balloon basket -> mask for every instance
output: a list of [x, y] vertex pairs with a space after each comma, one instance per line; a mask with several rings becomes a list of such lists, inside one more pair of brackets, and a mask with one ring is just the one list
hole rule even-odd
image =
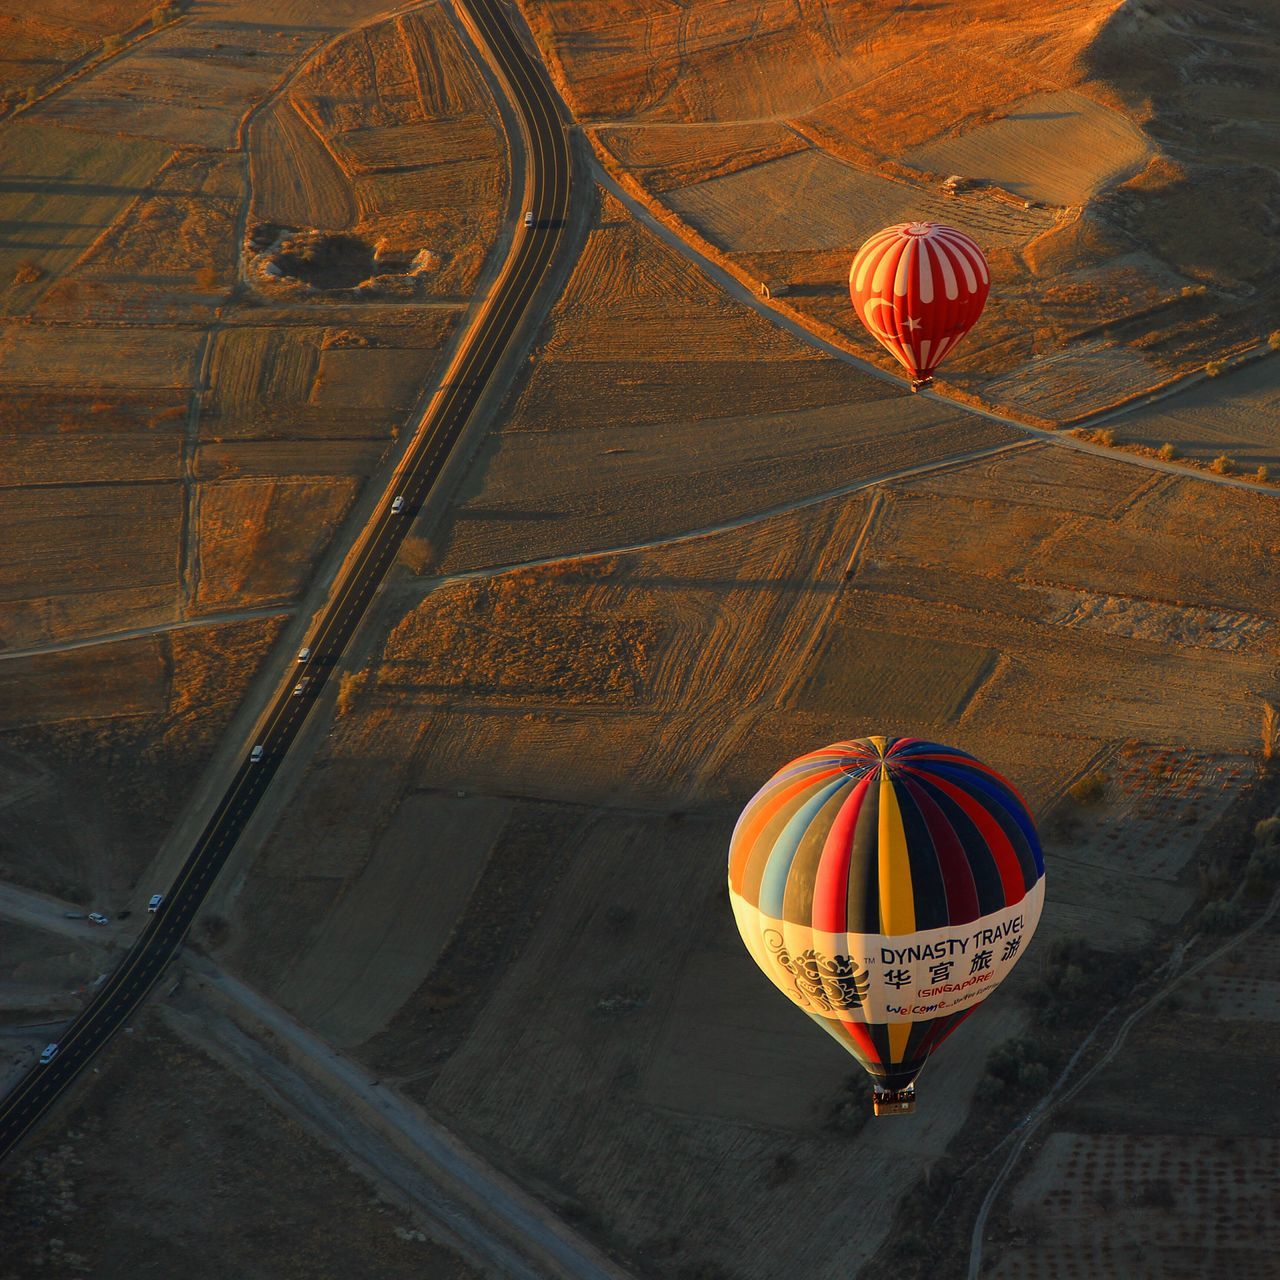
[[900, 1115], [914, 1114], [915, 1110], [915, 1085], [911, 1084], [902, 1089], [896, 1090], [883, 1089], [879, 1086], [873, 1086], [873, 1108], [875, 1116]]
[[932, 384], [933, 378], [931, 376], [921, 379], [912, 378], [910, 381], [910, 390], [912, 394], [916, 393]]

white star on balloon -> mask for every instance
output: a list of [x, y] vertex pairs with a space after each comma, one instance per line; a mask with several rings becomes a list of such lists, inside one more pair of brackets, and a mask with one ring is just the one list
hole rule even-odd
[[913, 332], [920, 327], [922, 322], [915, 318], [908, 318], [905, 323], [905, 327], [909, 330]]

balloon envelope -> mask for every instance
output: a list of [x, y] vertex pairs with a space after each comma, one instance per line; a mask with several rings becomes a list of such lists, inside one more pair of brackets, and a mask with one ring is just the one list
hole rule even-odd
[[936, 368], [979, 318], [989, 293], [989, 269], [980, 247], [964, 232], [936, 222], [915, 222], [888, 227], [869, 238], [854, 256], [849, 277], [852, 303], [863, 325], [907, 369], [914, 389], [928, 381]]
[[897, 1090], [910, 1086], [932, 1052], [1003, 980], [1024, 951], [1040, 917], [1044, 890], [1043, 858], [1034, 825], [1023, 799], [1005, 779], [965, 752], [914, 738], [872, 737], [842, 742], [801, 757], [778, 771], [747, 805], [734, 830], [729, 855], [729, 893], [740, 933], [754, 960], [775, 985], [843, 1045], [882, 1088]]

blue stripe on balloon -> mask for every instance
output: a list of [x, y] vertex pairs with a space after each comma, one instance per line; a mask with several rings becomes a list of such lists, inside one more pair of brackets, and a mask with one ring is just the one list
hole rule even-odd
[[786, 883], [793, 862], [802, 840], [811, 823], [827, 801], [840, 790], [850, 785], [848, 777], [838, 777], [804, 802], [791, 817], [776, 838], [763, 874], [758, 895], [758, 909], [765, 914], [777, 918], [782, 918]]
[[[942, 776], [972, 791], [978, 791], [996, 800], [1015, 822], [1022, 832], [1033, 855], [1038, 874], [1044, 875], [1043, 856], [1037, 832], [1029, 815], [1015, 793], [1006, 785], [980, 770], [967, 768], [962, 765], [952, 766], [935, 763], [929, 765], [928, 771]], [[924, 773], [924, 764], [915, 766]]]

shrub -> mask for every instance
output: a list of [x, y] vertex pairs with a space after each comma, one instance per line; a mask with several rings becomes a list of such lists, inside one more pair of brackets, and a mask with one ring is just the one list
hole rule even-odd
[[1280, 846], [1280, 816], [1272, 816], [1262, 819], [1255, 824], [1254, 833], [1255, 845], [1260, 848], [1264, 848], [1272, 846]]
[[634, 926], [638, 913], [632, 908], [614, 902], [607, 907], [604, 916], [606, 923], [613, 932], [620, 933], [627, 933]]
[[1188, 298], [1204, 296], [1208, 290], [1205, 284], [1195, 284], [1183, 286], [1180, 292], [1180, 296], [1185, 299]]
[[217, 286], [217, 271], [212, 265], [206, 265], [199, 268], [195, 275], [195, 283], [200, 290], [207, 292], [211, 291]]
[[117, 51], [123, 46], [124, 42], [123, 36], [117, 33], [113, 33], [106, 36], [103, 40], [102, 45], [104, 52], [109, 54]]
[[224, 945], [230, 936], [230, 925], [226, 919], [216, 914], [205, 917], [201, 920], [201, 931], [204, 942], [209, 947], [215, 949]]
[[1137, 1203], [1144, 1206], [1165, 1209], [1171, 1209], [1175, 1207], [1176, 1201], [1172, 1187], [1168, 1179], [1164, 1178], [1158, 1178], [1145, 1184], [1137, 1198]]
[[1270, 332], [1267, 340], [1269, 347], [1273, 350], [1280, 350], [1280, 329]]
[[1206, 933], [1218, 935], [1233, 932], [1241, 927], [1244, 917], [1242, 909], [1235, 902], [1219, 899], [1207, 903], [1200, 915], [1200, 926]]
[[1085, 775], [1071, 785], [1068, 794], [1079, 805], [1091, 805], [1099, 803], [1105, 796], [1109, 780], [1106, 772], [1096, 771]]
[[1272, 845], [1256, 849], [1251, 856], [1246, 869], [1246, 882], [1249, 888], [1259, 894], [1267, 889], [1280, 879], [1280, 846]]
[[1234, 460], [1227, 455], [1223, 454], [1215, 458], [1209, 465], [1209, 470], [1215, 474], [1224, 475], [1229, 475], [1234, 471], [1235, 465]]
[[25, 101], [29, 106], [38, 100], [39, 94], [38, 88], [34, 85], [29, 85], [25, 92]]
[[798, 1163], [794, 1154], [789, 1151], [783, 1151], [776, 1154], [766, 1175], [766, 1184], [771, 1188], [776, 1188], [793, 1179], [798, 1171]]
[[1255, 479], [1259, 482], [1266, 483], [1270, 477], [1269, 467], [1265, 464], [1260, 464], [1255, 471]]
[[1102, 428], [1097, 430], [1093, 434], [1093, 439], [1095, 443], [1108, 447], [1114, 446], [1116, 444], [1114, 431], [1109, 428]]
[[369, 674], [366, 670], [359, 672], [346, 672], [341, 675], [336, 705], [337, 714], [341, 716], [345, 715], [352, 709], [357, 698], [368, 682]]
[[1215, 378], [1221, 375], [1225, 371], [1226, 365], [1224, 361], [1220, 360], [1214, 360], [1208, 362], [1205, 366], [1205, 374], [1211, 378]]
[[414, 535], [405, 538], [401, 546], [400, 559], [415, 574], [422, 575], [433, 561], [433, 548], [429, 539]]
[[1180, 455], [1178, 450], [1171, 442], [1166, 442], [1159, 447], [1158, 456], [1161, 460], [1168, 461], [1174, 460]]
[[36, 264], [29, 260], [24, 260], [17, 268], [13, 277], [13, 284], [27, 284], [37, 282], [44, 274], [43, 269]]
[[1000, 1044], [992, 1052], [988, 1060], [982, 1093], [988, 1097], [998, 1096], [1002, 1092], [1012, 1091], [1017, 1093], [1043, 1091], [1050, 1083], [1051, 1073], [1040, 1046], [1031, 1037], [1016, 1037]]
[[872, 1108], [866, 1096], [867, 1081], [865, 1076], [859, 1074], [847, 1076], [840, 1093], [830, 1102], [824, 1122], [826, 1131], [844, 1136], [850, 1136], [861, 1131], [868, 1122]]

